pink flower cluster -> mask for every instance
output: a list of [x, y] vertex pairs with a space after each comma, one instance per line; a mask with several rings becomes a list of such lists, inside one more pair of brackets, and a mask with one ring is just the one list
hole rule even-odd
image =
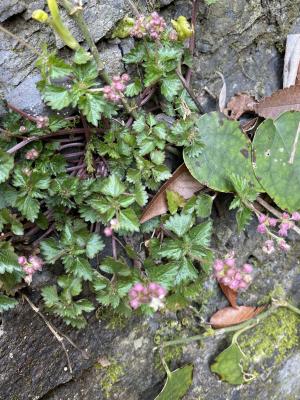
[[38, 157], [39, 156], [39, 152], [35, 149], [34, 148], [32, 149], [27, 151], [25, 155], [25, 158], [28, 160], [36, 160]]
[[160, 38], [166, 27], [166, 23], [163, 17], [160, 16], [157, 12], [153, 12], [147, 19], [145, 16], [140, 16], [136, 21], [134, 26], [131, 31], [131, 36], [138, 38], [142, 38], [148, 34], [152, 40], [157, 40]]
[[113, 77], [111, 85], [104, 86], [102, 90], [103, 90], [104, 96], [107, 100], [117, 103], [121, 98], [122, 94], [124, 91], [126, 87], [126, 85], [130, 78], [129, 78], [128, 74], [124, 74], [121, 76], [115, 76]]
[[[275, 240], [279, 249], [283, 251], [289, 251], [290, 247], [283, 238], [288, 236], [289, 230], [294, 227], [296, 221], [300, 221], [300, 212], [295, 212], [291, 215], [285, 212], [284, 212], [280, 219], [271, 218], [264, 214], [259, 214], [258, 219], [259, 224], [257, 227], [257, 232], [264, 234], [268, 234], [273, 239], [266, 240], [262, 249], [266, 254], [272, 254], [275, 250]], [[279, 229], [276, 236], [270, 229], [277, 227], [277, 224]]]
[[129, 293], [130, 305], [133, 309], [137, 309], [141, 304], [147, 304], [156, 311], [164, 306], [163, 300], [168, 292], [164, 287], [157, 283], [152, 282], [145, 286], [141, 283], [137, 283], [130, 289]]
[[23, 279], [28, 283], [29, 286], [31, 282], [33, 274], [41, 270], [43, 265], [43, 261], [40, 257], [36, 256], [31, 256], [27, 259], [25, 256], [21, 256], [19, 257], [18, 258], [18, 262], [20, 266], [22, 266], [23, 269], [27, 276]]
[[237, 291], [247, 289], [252, 280], [251, 274], [253, 270], [252, 265], [245, 263], [241, 269], [236, 267], [236, 261], [232, 253], [223, 260], [219, 259], [215, 260], [213, 268], [214, 268], [214, 275], [218, 282], [229, 287], [233, 290]]
[[113, 235], [113, 231], [118, 229], [119, 227], [119, 223], [117, 219], [115, 218], [110, 221], [110, 226], [105, 227], [104, 230], [104, 235], [107, 237], [109, 237]]

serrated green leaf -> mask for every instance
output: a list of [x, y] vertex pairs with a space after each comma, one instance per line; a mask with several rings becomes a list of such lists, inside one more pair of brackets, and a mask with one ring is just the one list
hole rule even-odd
[[138, 95], [142, 90], [142, 84], [141, 80], [137, 78], [134, 82], [129, 84], [126, 88], [125, 93], [126, 96], [131, 97]]
[[195, 206], [196, 215], [201, 218], [206, 218], [210, 216], [211, 214], [212, 206], [214, 198], [212, 196], [205, 194], [201, 194], [197, 197], [196, 208]]
[[59, 298], [57, 292], [56, 286], [47, 286], [43, 288], [42, 289], [41, 291], [43, 299], [47, 307], [51, 308], [59, 302]]
[[147, 272], [149, 279], [153, 282], [159, 283], [167, 289], [174, 287], [174, 285], [175, 279], [178, 271], [178, 267], [179, 266], [174, 263], [167, 263], [169, 264], [157, 265], [147, 268]]
[[127, 264], [121, 261], [117, 260], [116, 260], [112, 257], [107, 257], [101, 262], [100, 269], [103, 271], [107, 273], [114, 274], [125, 277], [131, 275], [131, 271]]
[[154, 164], [159, 165], [163, 164], [165, 160], [165, 153], [163, 151], [157, 150], [153, 150], [155, 151], [151, 151], [150, 156], [151, 160]]
[[217, 356], [214, 363], [211, 366], [211, 371], [219, 375], [222, 380], [234, 385], [239, 385], [245, 382], [244, 375], [242, 367], [242, 363], [245, 357], [237, 344], [233, 344], [230, 346]]
[[171, 74], [166, 77], [162, 79], [161, 88], [161, 93], [165, 96], [167, 100], [171, 102], [174, 98], [179, 92], [182, 88], [182, 84], [180, 80], [177, 76], [176, 74]]
[[56, 110], [60, 110], [70, 105], [72, 100], [69, 91], [65, 88], [61, 86], [57, 86], [48, 84], [49, 85], [45, 85], [45, 87], [42, 92], [42, 96], [44, 100], [52, 109]]
[[180, 240], [176, 240], [167, 238], [163, 242], [160, 247], [156, 249], [156, 247], [151, 247], [151, 250], [154, 257], [169, 258], [169, 259], [178, 260], [182, 258], [183, 254], [183, 248], [182, 243]]
[[38, 200], [33, 198], [28, 195], [21, 195], [23, 196], [19, 196], [16, 202], [16, 206], [23, 216], [27, 218], [29, 221], [34, 222], [35, 220], [38, 216], [40, 208], [40, 204]]
[[78, 104], [79, 109], [81, 110], [86, 117], [88, 121], [89, 122], [95, 126], [97, 126], [103, 112], [105, 108], [105, 101], [102, 94], [96, 93], [86, 93], [84, 96], [80, 97]]
[[68, 255], [68, 256], [63, 257], [63, 262], [65, 266], [67, 272], [72, 274], [77, 277], [87, 281], [92, 281], [93, 277], [93, 270], [89, 262], [86, 258]]
[[73, 59], [76, 64], [85, 64], [92, 59], [92, 55], [83, 48], [81, 47], [79, 47], [76, 51], [74, 55]]
[[134, 188], [134, 192], [135, 200], [140, 207], [141, 207], [145, 206], [148, 200], [148, 195], [146, 191], [144, 186], [140, 183], [136, 183]]
[[50, 239], [43, 240], [40, 245], [41, 250], [43, 257], [43, 258], [46, 262], [50, 264], [54, 264], [64, 253], [65, 255], [65, 251], [66, 250], [62, 249], [61, 245], [58, 241], [53, 238], [48, 238]]
[[178, 236], [181, 237], [188, 232], [192, 225], [193, 219], [192, 215], [187, 214], [183, 214], [179, 215], [180, 214], [176, 214], [173, 216], [171, 216], [165, 224], [165, 228], [173, 232]]
[[170, 374], [167, 378], [167, 380], [162, 391], [154, 400], [181, 400], [186, 393], [189, 389], [192, 383], [193, 365], [187, 365], [174, 371], [170, 373]]
[[125, 231], [132, 232], [138, 232], [140, 224], [137, 216], [133, 210], [129, 208], [130, 209], [124, 209], [119, 212], [119, 216], [118, 220], [120, 225], [120, 228]]
[[1, 183], [7, 180], [12, 169], [13, 169], [14, 165], [14, 160], [13, 156], [0, 149], [0, 183]]
[[188, 232], [188, 236], [193, 244], [204, 246], [204, 247], [209, 246], [212, 233], [212, 222], [210, 221], [206, 221], [206, 222], [199, 224], [195, 226]]
[[166, 195], [167, 199], [168, 209], [171, 214], [175, 214], [178, 210], [178, 208], [183, 207], [185, 204], [185, 199], [178, 193], [173, 191], [167, 190], [166, 191]]
[[245, 207], [241, 207], [237, 212], [236, 215], [236, 219], [238, 227], [238, 231], [239, 233], [243, 231], [245, 228], [250, 222], [253, 216], [252, 211]]
[[177, 268], [178, 266], [177, 274], [174, 282], [177, 286], [178, 285], [184, 282], [187, 282], [196, 280], [198, 276], [198, 272], [191, 261], [185, 257], [178, 261]]
[[105, 246], [100, 236], [96, 234], [92, 234], [87, 243], [86, 248], [86, 253], [88, 258], [94, 258], [99, 252], [103, 250]]
[[12, 298], [2, 294], [0, 294], [0, 313], [1, 313], [10, 309], [14, 308], [18, 303], [16, 299]]
[[114, 175], [111, 175], [107, 178], [106, 179], [102, 185], [101, 189], [101, 193], [105, 195], [110, 196], [114, 198], [116, 198], [125, 192], [126, 187], [125, 186], [121, 181], [119, 177], [118, 176], [113, 174]]

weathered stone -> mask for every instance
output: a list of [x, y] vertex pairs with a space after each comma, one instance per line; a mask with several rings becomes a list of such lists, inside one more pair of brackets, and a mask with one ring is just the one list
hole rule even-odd
[[24, 1], [14, 0], [2, 0], [0, 6], [0, 22], [2, 22], [12, 16], [20, 13], [26, 10], [26, 6]]

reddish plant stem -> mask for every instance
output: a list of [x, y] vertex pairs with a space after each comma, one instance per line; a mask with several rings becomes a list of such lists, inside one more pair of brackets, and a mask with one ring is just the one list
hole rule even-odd
[[[146, 88], [142, 93], [140, 96], [140, 98], [137, 102], [138, 107], [144, 106], [151, 98], [155, 92], [156, 91], [156, 87], [154, 86], [155, 87]], [[135, 118], [131, 117], [127, 120], [126, 127], [130, 127], [132, 124]]]
[[86, 165], [84, 164], [83, 164], [76, 166], [67, 168], [67, 172], [77, 171], [83, 168], [85, 168]]
[[[199, 8], [199, 0], [193, 0], [192, 16], [191, 21], [192, 27], [193, 29], [193, 33], [190, 39], [189, 44], [189, 48], [191, 56], [194, 56], [195, 47], [196, 39], [196, 24], [197, 16]], [[185, 77], [185, 79], [187, 84], [189, 87], [192, 74], [192, 70], [189, 66]]]
[[176, 73], [179, 78], [181, 81], [184, 87], [188, 93], [190, 97], [191, 97], [198, 109], [201, 114], [204, 114], [204, 110], [203, 110], [202, 106], [199, 101], [195, 95], [193, 91], [189, 86], [179, 70], [176, 70]]
[[9, 103], [7, 103], [7, 107], [13, 111], [17, 113], [22, 116], [22, 117], [35, 123], [39, 122], [38, 121], [37, 118], [29, 114], [13, 105]]
[[63, 157], [70, 158], [84, 155], [84, 152], [82, 151], [80, 152], [71, 153], [63, 154], [65, 156]]
[[34, 248], [37, 247], [42, 240], [55, 230], [55, 224], [52, 224], [47, 231], [43, 233], [40, 237], [33, 242], [32, 245]]
[[112, 251], [113, 257], [116, 261], [117, 257], [117, 250], [116, 243], [116, 239], [113, 234], [112, 239]]
[[78, 142], [75, 142], [67, 144], [61, 146], [59, 150], [61, 150], [74, 147], [84, 147], [85, 145], [84, 143]]
[[24, 147], [28, 144], [34, 141], [36, 141], [40, 139], [37, 137], [31, 137], [29, 138], [28, 138], [19, 143], [8, 150], [7, 151], [8, 154], [13, 154], [19, 150]]

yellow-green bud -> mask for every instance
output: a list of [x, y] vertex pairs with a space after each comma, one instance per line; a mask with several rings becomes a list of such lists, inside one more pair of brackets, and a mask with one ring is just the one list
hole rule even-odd
[[38, 10], [33, 11], [32, 16], [32, 18], [39, 22], [43, 23], [47, 22], [49, 16], [48, 15], [46, 12], [40, 9], [36, 9]]
[[178, 39], [181, 40], [185, 40], [189, 38], [193, 35], [193, 29], [189, 22], [187, 21], [186, 17], [182, 16], [180, 16], [176, 19], [178, 20], [171, 20], [171, 22], [178, 35]]

